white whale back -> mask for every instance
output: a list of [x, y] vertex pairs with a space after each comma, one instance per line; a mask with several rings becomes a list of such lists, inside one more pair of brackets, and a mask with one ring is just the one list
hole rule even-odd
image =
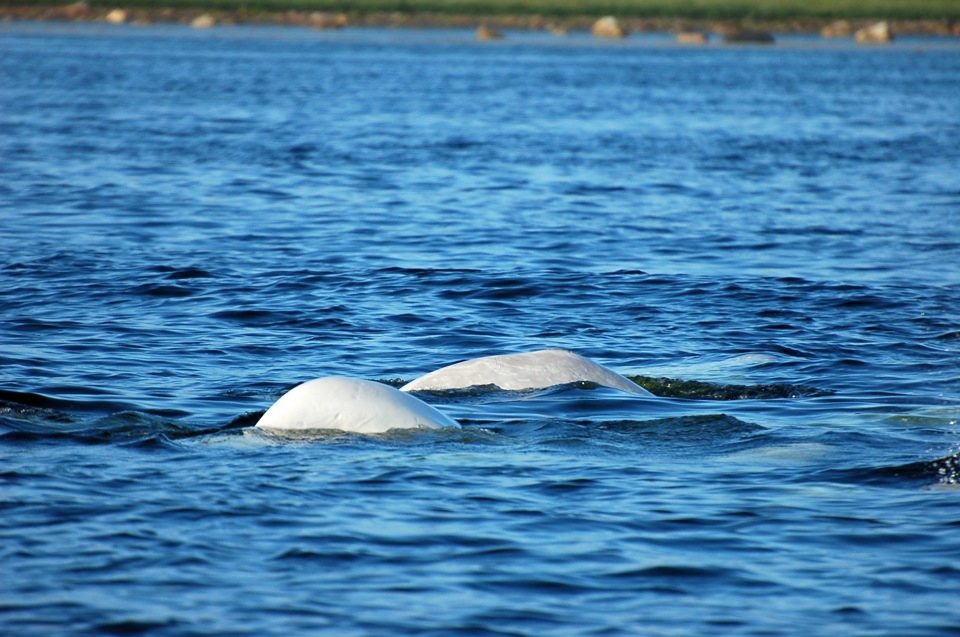
[[394, 429], [459, 427], [458, 423], [417, 398], [386, 385], [371, 381], [340, 377], [325, 377], [305, 382], [286, 393], [271, 406], [256, 424], [258, 428], [281, 430], [331, 429], [361, 433], [380, 433]]
[[448, 366], [427, 374], [401, 387], [401, 391], [438, 390], [463, 388], [482, 385], [494, 385], [504, 390], [523, 390], [544, 388], [576, 382], [586, 381], [636, 394], [651, 396], [649, 392], [624, 377], [609, 369], [573, 352], [560, 349], [549, 349], [521, 354], [492, 356], [474, 359]]

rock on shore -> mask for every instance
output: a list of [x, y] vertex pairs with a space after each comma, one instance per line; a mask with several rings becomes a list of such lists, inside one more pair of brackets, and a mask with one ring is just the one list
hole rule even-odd
[[859, 29], [854, 35], [854, 39], [858, 42], [889, 42], [893, 40], [894, 36], [887, 22], [881, 22]]
[[592, 33], [595, 37], [602, 38], [623, 38], [627, 36], [628, 32], [626, 28], [614, 16], [606, 16], [596, 21], [592, 27]]
[[476, 40], [484, 41], [501, 40], [505, 36], [498, 30], [490, 27], [485, 24], [481, 24], [477, 29], [475, 33]]

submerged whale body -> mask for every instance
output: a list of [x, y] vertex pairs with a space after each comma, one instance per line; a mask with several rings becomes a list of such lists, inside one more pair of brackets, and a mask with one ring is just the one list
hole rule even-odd
[[259, 428], [277, 430], [297, 430], [328, 429], [362, 433], [382, 433], [392, 429], [459, 427], [458, 423], [417, 398], [386, 385], [371, 381], [341, 377], [325, 377], [305, 382], [286, 393], [269, 408], [255, 425]]
[[401, 391], [440, 390], [464, 388], [483, 385], [494, 385], [504, 390], [522, 390], [539, 389], [576, 382], [590, 382], [640, 395], [653, 396], [649, 392], [626, 378], [609, 369], [571, 351], [559, 349], [548, 349], [527, 353], [491, 356], [469, 360], [445, 367], [425, 375], [401, 387]]

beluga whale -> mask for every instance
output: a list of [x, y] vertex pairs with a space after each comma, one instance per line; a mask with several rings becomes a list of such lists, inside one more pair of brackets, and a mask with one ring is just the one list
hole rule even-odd
[[474, 386], [493, 385], [503, 390], [514, 391], [542, 389], [577, 382], [587, 382], [644, 396], [653, 396], [648, 391], [621, 375], [585, 357], [565, 349], [546, 349], [527, 353], [490, 356], [463, 361], [431, 372], [408, 383], [400, 388], [403, 392], [459, 389]]
[[325, 377], [312, 380], [297, 386], [282, 396], [265, 412], [255, 426], [260, 429], [284, 431], [325, 430], [337, 430], [368, 434], [383, 433], [392, 429], [436, 429], [446, 427], [460, 428], [460, 424], [414, 396], [377, 382], [345, 377]]

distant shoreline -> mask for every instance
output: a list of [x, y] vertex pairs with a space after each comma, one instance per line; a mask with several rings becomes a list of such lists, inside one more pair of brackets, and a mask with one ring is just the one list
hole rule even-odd
[[[139, 25], [162, 24], [198, 24], [198, 19], [206, 19], [204, 26], [252, 24], [311, 27], [325, 29], [349, 27], [434, 28], [477, 28], [482, 26], [510, 30], [588, 31], [600, 15], [562, 16], [524, 15], [365, 11], [348, 13], [301, 10], [235, 10], [176, 7], [151, 7], [112, 5], [91, 5], [80, 2], [74, 4], [52, 5], [0, 4], [0, 20], [61, 21], [124, 23]], [[671, 33], [694, 32], [723, 34], [745, 29], [778, 33], [819, 33], [838, 20], [815, 17], [800, 17], [774, 20], [750, 19], [709, 19], [658, 17], [654, 18], [620, 17], [620, 21], [630, 33], [659, 32]], [[960, 36], [960, 22], [948, 20], [886, 20], [897, 35], [919, 35]], [[843, 21], [855, 30], [877, 23], [878, 19], [851, 19]]]

